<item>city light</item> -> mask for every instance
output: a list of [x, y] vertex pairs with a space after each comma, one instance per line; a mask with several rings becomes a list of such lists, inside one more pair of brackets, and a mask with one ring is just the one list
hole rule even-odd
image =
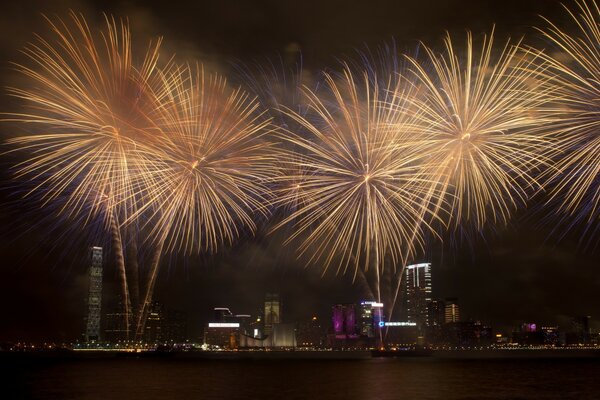
[[212, 322], [208, 324], [209, 329], [210, 328], [238, 328], [240, 327], [240, 323], [218, 323]]

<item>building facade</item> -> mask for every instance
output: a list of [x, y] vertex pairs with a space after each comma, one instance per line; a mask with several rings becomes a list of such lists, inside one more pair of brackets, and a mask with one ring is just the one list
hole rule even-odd
[[100, 326], [101, 314], [102, 292], [103, 266], [103, 251], [102, 247], [91, 247], [91, 262], [89, 270], [89, 283], [87, 305], [87, 312], [85, 338], [86, 341], [98, 341], [100, 338]]
[[430, 325], [429, 316], [429, 306], [432, 300], [432, 284], [431, 263], [420, 263], [406, 266], [404, 274], [404, 295], [407, 320], [410, 322], [416, 322], [418, 331], [423, 331], [426, 327]]

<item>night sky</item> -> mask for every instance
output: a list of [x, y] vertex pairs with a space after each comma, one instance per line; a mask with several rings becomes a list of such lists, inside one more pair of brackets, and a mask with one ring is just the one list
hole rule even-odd
[[[84, 12], [90, 21], [102, 21], [102, 11], [129, 18], [135, 41], [163, 35], [167, 51], [176, 53], [178, 61], [199, 59], [227, 73], [233, 60], [244, 62], [287, 54], [292, 49], [300, 48], [307, 71], [337, 66], [339, 58], [367, 45], [373, 48], [394, 39], [401, 50], [412, 51], [420, 40], [438, 48], [445, 30], [462, 36], [467, 28], [478, 34], [490, 30], [494, 22], [501, 37], [527, 35], [529, 43], [541, 43], [531, 25], [541, 25], [540, 13], [558, 22], [566, 18], [559, 3], [553, 0], [423, 0], [417, 1], [391, 0], [387, 1], [301, 1], [295, 2], [273, 1], [96, 1], [19, 1], [4, 5], [0, 17], [0, 86], [12, 85], [17, 78], [9, 63], [20, 59], [19, 50], [38, 32], [44, 32], [43, 13], [65, 16], [69, 9]], [[462, 317], [484, 320], [499, 329], [509, 329], [523, 321], [568, 325], [571, 316], [592, 315], [593, 327], [598, 327], [600, 304], [599, 250], [580, 245], [577, 231], [561, 239], [551, 234], [553, 209], [541, 210], [535, 201], [531, 205], [537, 212], [518, 212], [510, 227], [498, 227], [468, 241], [447, 236], [444, 245], [433, 242], [422, 261], [432, 261], [435, 297], [459, 297]], [[1, 158], [0, 223], [0, 340], [72, 340], [82, 333], [87, 266], [87, 248], [93, 235], [86, 228], [67, 221], [49, 222], [36, 204], [21, 199], [11, 179], [10, 165], [18, 160], [6, 155]], [[157, 299], [170, 307], [188, 312], [191, 337], [198, 336], [213, 306], [230, 306], [235, 313], [257, 314], [266, 291], [280, 291], [284, 303], [283, 320], [296, 321], [315, 314], [328, 319], [331, 303], [359, 301], [359, 292], [349, 277], [323, 276], [317, 267], [304, 268], [293, 258], [293, 248], [282, 247], [282, 235], [267, 235], [264, 225], [255, 237], [243, 237], [238, 245], [215, 256], [165, 259], [157, 290]], [[108, 254], [105, 266], [107, 302], [117, 290], [115, 269]], [[5, 122], [0, 125], [1, 140], [22, 130]], [[15, 108], [4, 92], [0, 96], [1, 112]]]

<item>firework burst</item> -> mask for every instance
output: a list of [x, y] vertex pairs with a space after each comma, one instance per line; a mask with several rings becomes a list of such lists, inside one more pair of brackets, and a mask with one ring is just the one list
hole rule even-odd
[[[189, 67], [163, 75], [163, 87], [169, 87], [168, 94], [152, 112], [156, 135], [148, 148], [139, 148], [140, 192], [144, 200], [135, 216], [147, 221], [144, 225], [157, 250], [150, 269], [144, 304], [145, 310], [137, 317], [142, 319], [152, 298], [161, 250], [185, 253], [215, 252], [224, 244], [231, 244], [244, 230], [254, 232], [256, 214], [266, 216], [271, 192], [265, 183], [274, 175], [272, 144], [268, 141], [269, 123], [258, 111], [259, 104], [242, 90], [229, 87], [223, 76], [205, 73], [203, 66]], [[138, 331], [143, 332], [143, 320], [138, 326]]]
[[550, 66], [552, 82], [559, 88], [557, 93], [558, 113], [561, 121], [554, 125], [559, 133], [557, 165], [547, 176], [551, 190], [551, 201], [559, 203], [562, 210], [568, 215], [568, 225], [583, 224], [590, 235], [597, 233], [600, 220], [600, 9], [594, 0], [588, 2], [578, 1], [575, 10], [564, 7], [574, 24], [575, 33], [571, 34], [546, 19], [547, 27], [538, 30], [551, 42], [556, 51], [552, 53], [536, 52]]
[[[424, 45], [425, 61], [420, 61], [409, 57], [412, 72], [417, 80], [421, 93], [413, 99], [414, 106], [420, 110], [419, 114], [427, 142], [427, 162], [434, 176], [432, 189], [445, 194], [438, 198], [448, 201], [450, 220], [448, 225], [456, 227], [465, 222], [471, 222], [476, 229], [481, 229], [489, 220], [496, 224], [506, 224], [512, 211], [527, 200], [531, 189], [538, 189], [542, 186], [535, 176], [538, 170], [550, 162], [544, 155], [551, 147], [545, 124], [551, 118], [543, 110], [550, 100], [553, 87], [545, 84], [544, 69], [531, 55], [508, 42], [496, 52], [492, 33], [484, 38], [480, 53], [474, 47], [472, 37], [468, 32], [466, 47], [462, 54], [455, 47], [449, 35], [445, 39], [445, 52], [440, 55]], [[432, 202], [429, 206], [435, 215], [441, 203]]]
[[[372, 77], [365, 71], [355, 72], [346, 65], [341, 76], [325, 74], [321, 97], [309, 89], [303, 89], [310, 109], [305, 117], [291, 110], [285, 112], [304, 128], [302, 133], [283, 130], [281, 137], [289, 145], [283, 162], [289, 165], [288, 172], [278, 178], [282, 186], [289, 188], [278, 201], [294, 203], [293, 212], [275, 228], [290, 224], [296, 229], [287, 242], [300, 238], [299, 255], [307, 257], [308, 263], [320, 262], [325, 272], [331, 265], [337, 265], [337, 272], [373, 268], [380, 273], [387, 256], [395, 266], [419, 244], [420, 236], [412, 233], [421, 229], [423, 210], [417, 197], [422, 194], [424, 179], [418, 162], [422, 155], [419, 141], [414, 139], [412, 129], [415, 116], [404, 108], [412, 86], [392, 86], [391, 80]], [[404, 96], [391, 96], [401, 91], [407, 91]]]
[[30, 65], [17, 65], [18, 70], [30, 80], [27, 88], [11, 88], [9, 93], [22, 100], [28, 108], [28, 112], [11, 115], [10, 120], [33, 126], [40, 133], [12, 138], [8, 143], [27, 154], [27, 159], [16, 166], [16, 177], [36, 183], [30, 194], [35, 193], [45, 202], [61, 201], [61, 213], [78, 218], [85, 214], [88, 221], [100, 215], [111, 233], [117, 264], [121, 274], [123, 302], [126, 316], [130, 309], [123, 250], [122, 223], [136, 208], [135, 192], [132, 179], [136, 164], [134, 153], [144, 133], [140, 128], [148, 125], [144, 109], [154, 102], [147, 87], [152, 81], [158, 58], [159, 41], [150, 44], [140, 64], [134, 62], [128, 25], [105, 15], [105, 29], [98, 32], [92, 31], [81, 14], [71, 13], [68, 20], [46, 18], [52, 33], [47, 39], [40, 36], [23, 51]]

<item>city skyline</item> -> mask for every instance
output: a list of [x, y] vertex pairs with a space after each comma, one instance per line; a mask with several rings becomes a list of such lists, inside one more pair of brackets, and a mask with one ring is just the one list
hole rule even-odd
[[600, 39], [600, 0], [224, 0], [22, 0], [3, 2], [0, 23], [0, 393], [2, 399], [257, 399], [498, 399], [597, 400], [600, 389]]
[[[475, 233], [465, 226], [447, 235], [443, 245], [427, 236], [424, 256], [415, 256], [414, 262], [430, 260], [439, 270], [441, 297], [458, 296], [461, 300], [461, 314], [497, 320], [509, 326], [513, 318], [507, 310], [518, 309], [522, 316], [540, 315], [545, 319], [565, 320], [575, 314], [595, 314], [594, 282], [599, 278], [593, 273], [598, 251], [580, 242], [579, 231], [568, 231], [563, 238], [545, 220], [547, 216], [519, 211], [507, 226], [492, 226]], [[6, 301], [12, 296], [31, 292], [18, 307], [23, 310], [10, 316], [6, 335], [43, 335], [35, 331], [37, 326], [48, 327], [51, 336], [72, 337], [84, 311], [73, 299], [79, 298], [83, 289], [82, 279], [85, 275], [85, 255], [81, 249], [95, 245], [100, 224], [92, 224], [86, 229], [74, 221], [50, 221], [39, 217], [47, 214], [45, 210], [36, 211], [34, 205], [19, 201], [19, 190], [2, 192], [4, 207], [1, 215], [8, 228], [3, 247], [15, 285], [7, 283], [2, 287]], [[318, 278], [320, 265], [308, 267], [307, 271], [302, 270], [305, 264], [296, 259], [291, 248], [282, 246], [284, 233], [266, 234], [272, 226], [262, 225], [255, 239], [248, 235], [230, 249], [223, 249], [219, 255], [194, 257], [170, 256], [162, 261], [166, 269], [158, 280], [157, 298], [173, 298], [186, 293], [178, 302], [200, 314], [206, 312], [198, 305], [221, 301], [221, 293], [228, 293], [240, 304], [252, 296], [245, 291], [263, 291], [264, 286], [275, 286], [278, 292], [289, 292], [292, 298], [315, 297], [311, 291], [330, 298], [337, 292], [339, 297], [352, 297], [363, 289], [352, 285], [348, 276]], [[514, 13], [494, 14], [500, 33], [505, 29], [526, 33], [534, 41], [541, 40], [518, 21], [535, 21], [535, 12], [543, 10], [548, 17], [560, 18], [562, 8], [554, 6], [538, 10], [539, 4], [533, 1], [519, 5], [524, 12], [515, 17]], [[299, 45], [310, 71], [333, 63], [312, 47], [308, 37]], [[443, 34], [422, 34], [421, 29], [414, 27], [410, 34], [440, 48], [439, 43]], [[367, 44], [374, 49], [390, 40], [383, 35], [390, 27], [380, 30], [375, 29]], [[111, 260], [106, 266], [107, 285], [116, 288], [115, 266]], [[248, 62], [262, 51], [267, 54], [275, 42], [266, 42], [262, 48], [254, 47], [255, 54], [239, 54]], [[360, 44], [339, 40], [330, 43], [328, 52], [337, 47], [360, 48]], [[479, 21], [468, 25], [477, 37], [490, 30]], [[581, 298], [566, 295], [572, 285], [583, 285]], [[29, 221], [38, 219], [51, 227], [46, 231], [29, 226]], [[10, 40], [2, 50], [11, 56], [18, 47]], [[221, 62], [239, 48], [224, 48]], [[401, 47], [411, 41], [405, 36], [395, 37]], [[290, 48], [278, 45], [279, 53], [285, 55]], [[543, 201], [533, 200], [532, 208], [539, 208]], [[141, 257], [147, 264], [151, 254], [142, 253]], [[128, 7], [115, 4], [115, 13]], [[159, 10], [161, 5], [149, 5], [148, 10]], [[31, 39], [17, 34], [14, 41]], [[3, 128], [2, 135], [10, 136], [9, 128]], [[34, 312], [38, 304], [42, 304], [43, 312]], [[39, 281], [27, 279], [32, 274], [39, 277]], [[475, 6], [470, 12], [485, 11]], [[136, 22], [132, 20], [132, 30], [136, 33]], [[106, 239], [101, 245], [109, 249]], [[305, 288], [293, 287], [300, 282]], [[204, 298], [203, 302], [193, 301], [199, 297]], [[287, 282], [291, 275], [296, 282]], [[38, 322], [27, 322], [32, 317]]]

